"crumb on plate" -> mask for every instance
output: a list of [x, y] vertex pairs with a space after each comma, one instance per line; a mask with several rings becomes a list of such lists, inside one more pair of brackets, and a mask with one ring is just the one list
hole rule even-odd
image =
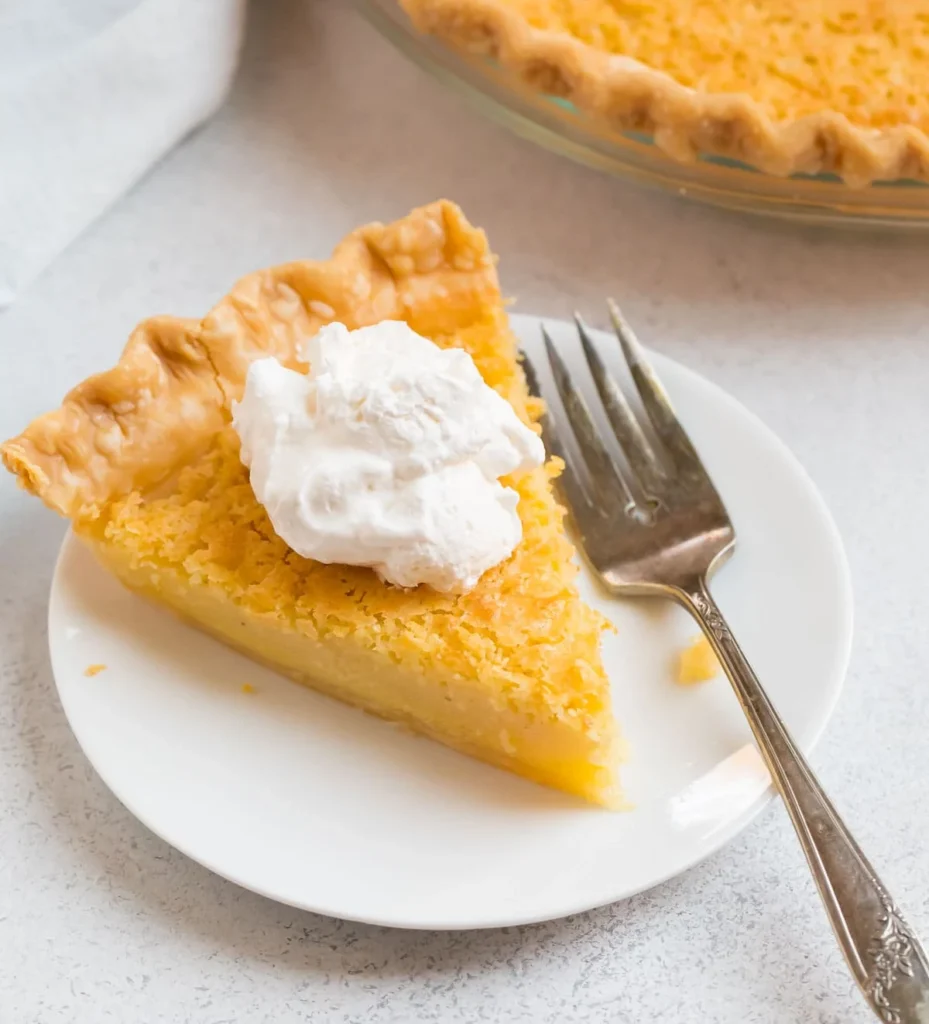
[[107, 666], [105, 664], [95, 663], [90, 665], [85, 669], [84, 674], [85, 677], [93, 677], [106, 670]]
[[690, 644], [680, 652], [677, 669], [677, 683], [684, 685], [690, 685], [710, 680], [718, 674], [720, 666], [709, 642], [704, 635], [700, 635], [692, 640]]
[[248, 683], [244, 683], [241, 687], [241, 692], [248, 694], [252, 694], [256, 692], [255, 687]]

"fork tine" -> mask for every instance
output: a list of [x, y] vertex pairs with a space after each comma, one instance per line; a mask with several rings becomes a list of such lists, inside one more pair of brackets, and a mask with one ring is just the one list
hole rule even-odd
[[701, 461], [687, 435], [677, 418], [667, 394], [647, 359], [643, 348], [614, 300], [608, 299], [608, 306], [613, 326], [640, 397], [655, 431], [680, 471], [708, 478]]
[[542, 333], [556, 388], [588, 472], [593, 487], [599, 491], [606, 503], [615, 504], [617, 497], [617, 486], [625, 506], [633, 502], [633, 496], [619, 469], [605, 448], [583, 397], [573, 384], [568, 370], [544, 325]]
[[586, 359], [606, 413], [622, 449], [646, 497], [654, 499], [666, 474], [664, 468], [645, 435], [625, 396], [606, 366], [580, 315], [577, 311], [574, 316]]

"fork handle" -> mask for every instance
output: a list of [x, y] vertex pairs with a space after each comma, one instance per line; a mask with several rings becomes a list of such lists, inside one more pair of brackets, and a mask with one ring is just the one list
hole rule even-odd
[[708, 589], [704, 577], [680, 591], [678, 597], [700, 623], [736, 693], [766, 763], [790, 815], [833, 928], [856, 981], [879, 1020], [889, 1024], [929, 1024], [929, 964], [926, 953], [816, 779], [757, 678]]

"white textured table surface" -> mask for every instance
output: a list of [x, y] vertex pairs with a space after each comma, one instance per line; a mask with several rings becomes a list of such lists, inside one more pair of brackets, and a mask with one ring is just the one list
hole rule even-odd
[[[342, 234], [363, 220], [390, 218], [441, 194], [454, 198], [487, 230], [502, 259], [503, 283], [524, 310], [563, 317], [577, 304], [596, 317], [603, 295], [616, 294], [650, 343], [723, 385], [766, 420], [793, 448], [824, 492], [847, 544], [856, 588], [857, 637], [846, 691], [813, 763], [918, 929], [929, 934], [929, 685], [929, 598], [926, 587], [929, 406], [928, 250], [921, 242], [808, 233], [735, 219], [641, 192], [543, 153], [486, 123], [411, 67], [337, 2], [288, 2], [254, 6], [242, 71], [230, 102], [214, 122], [175, 152], [63, 257], [0, 319], [0, 437], [54, 404], [72, 383], [114, 359], [134, 321], [153, 312], [200, 315], [239, 274], [268, 263], [326, 253]], [[546, 925], [484, 933], [404, 933], [328, 920], [273, 904], [214, 877], [149, 834], [108, 792], [84, 760], [58, 707], [48, 662], [44, 621], [49, 580], [64, 525], [0, 480], [0, 1020], [14, 1024], [347, 1021], [669, 1022], [673, 1024], [853, 1024], [870, 1020], [847, 978], [783, 810], [771, 809], [723, 853], [668, 884], [623, 904]]]

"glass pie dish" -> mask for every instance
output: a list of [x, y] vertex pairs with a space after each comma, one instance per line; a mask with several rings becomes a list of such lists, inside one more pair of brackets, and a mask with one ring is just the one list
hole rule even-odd
[[521, 136], [594, 169], [726, 209], [812, 223], [886, 227], [904, 230], [929, 229], [929, 185], [909, 180], [881, 182], [854, 189], [832, 175], [796, 175], [781, 179], [734, 160], [706, 155], [689, 164], [678, 163], [661, 151], [646, 134], [614, 131], [584, 114], [567, 101], [537, 92], [487, 58], [454, 51], [441, 42], [417, 32], [396, 0], [356, 0], [356, 4], [372, 25], [424, 70], [464, 95], [478, 109]]

